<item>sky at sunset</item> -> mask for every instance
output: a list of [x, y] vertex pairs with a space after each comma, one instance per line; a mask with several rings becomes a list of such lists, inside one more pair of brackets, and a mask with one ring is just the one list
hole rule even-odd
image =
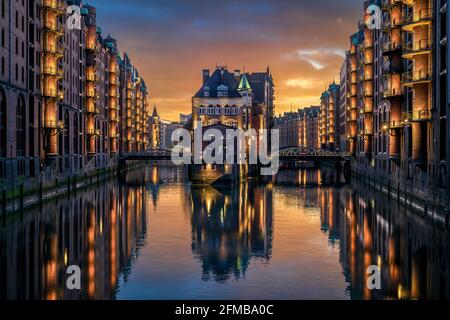
[[276, 113], [290, 111], [292, 102], [294, 109], [318, 103], [320, 94], [334, 78], [338, 81], [339, 70], [352, 32], [356, 31], [358, 19], [362, 17], [363, 0], [286, 0], [254, 1], [152, 0], [90, 0], [90, 4], [97, 7], [98, 24], [102, 27], [104, 37], [109, 33], [119, 41], [120, 50], [127, 52], [149, 87], [151, 104], [156, 104], [162, 119], [178, 120], [179, 113], [190, 113], [192, 96], [201, 87], [203, 68], [214, 69], [216, 65], [227, 65], [229, 70], [240, 69], [248, 72], [263, 71], [269, 66], [273, 75], [276, 87]]

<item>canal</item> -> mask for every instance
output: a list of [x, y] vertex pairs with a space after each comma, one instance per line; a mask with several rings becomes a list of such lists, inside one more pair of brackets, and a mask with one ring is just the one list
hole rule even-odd
[[[391, 299], [450, 298], [449, 268], [450, 264], [449, 237], [445, 227], [400, 206], [397, 202], [360, 185], [337, 186], [333, 172], [300, 170], [296, 171], [281, 171], [273, 182], [264, 185], [250, 182], [232, 189], [190, 187], [181, 170], [171, 167], [155, 167], [149, 166], [58, 199], [0, 221], [0, 299]], [[71, 265], [78, 265], [82, 272], [82, 290], [68, 290], [66, 286], [66, 268]], [[367, 286], [367, 267], [378, 264], [381, 272], [381, 290], [370, 291]]]

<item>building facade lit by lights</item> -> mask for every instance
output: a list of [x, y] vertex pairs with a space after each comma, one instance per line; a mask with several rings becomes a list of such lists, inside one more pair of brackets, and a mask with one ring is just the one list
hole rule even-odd
[[319, 137], [321, 150], [322, 149], [333, 151], [339, 151], [341, 134], [340, 136], [340, 86], [334, 82], [329, 85], [328, 89], [322, 93], [321, 98], [319, 122]]
[[[87, 173], [116, 166], [120, 153], [144, 150], [150, 147], [148, 120], [148, 90], [144, 82], [126, 54], [120, 55], [117, 41], [110, 36], [103, 37], [101, 28], [97, 25], [95, 8], [80, 1], [45, 0], [41, 1], [1, 1], [1, 15], [2, 42], [0, 48], [1, 69], [0, 74], [0, 180], [4, 185], [19, 180], [34, 184], [39, 181], [49, 181]], [[79, 6], [80, 10], [80, 28], [71, 26], [67, 9], [71, 5]]]
[[[266, 72], [252, 73], [242, 73], [238, 69], [232, 73], [228, 71], [227, 67], [219, 66], [211, 75], [209, 70], [203, 70], [203, 79], [201, 87], [192, 99], [192, 129], [196, 130], [201, 123], [202, 130], [215, 129], [221, 130], [225, 136], [227, 129], [240, 129], [246, 131], [254, 128], [259, 135], [260, 129], [269, 129], [273, 128], [274, 96], [274, 87], [272, 77], [268, 68]], [[247, 166], [218, 165], [195, 166], [195, 173], [198, 181], [209, 182], [215, 181], [224, 175], [245, 176], [249, 173]]]
[[286, 113], [282, 116], [276, 117], [274, 123], [274, 129], [279, 130], [280, 138], [280, 149], [286, 149], [292, 147], [298, 147], [298, 146], [319, 149], [319, 123], [320, 107], [316, 106], [311, 106], [311, 107], [300, 109], [296, 112], [292, 112]]
[[447, 1], [417, 0], [384, 0], [382, 1], [365, 1], [364, 6], [365, 11], [364, 19], [371, 18], [365, 9], [372, 4], [378, 4], [382, 9], [382, 20], [381, 29], [371, 29], [363, 22], [359, 23], [357, 32], [350, 37], [350, 47], [346, 57], [347, 73], [345, 79], [347, 88], [346, 123], [347, 150], [355, 157], [356, 166], [353, 168], [359, 172], [365, 172], [384, 179], [390, 179], [392, 185], [407, 185], [420, 193], [443, 192], [450, 187], [450, 174], [448, 169], [450, 164], [449, 85], [447, 76], [449, 67], [447, 38], [449, 26], [449, 13]]

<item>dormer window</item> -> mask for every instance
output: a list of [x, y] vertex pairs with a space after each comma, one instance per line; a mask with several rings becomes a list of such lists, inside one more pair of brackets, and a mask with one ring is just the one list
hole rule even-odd
[[206, 86], [203, 88], [203, 91], [204, 97], [209, 97], [210, 95], [210, 88]]
[[224, 85], [221, 85], [217, 87], [217, 96], [220, 97], [228, 97], [228, 87]]

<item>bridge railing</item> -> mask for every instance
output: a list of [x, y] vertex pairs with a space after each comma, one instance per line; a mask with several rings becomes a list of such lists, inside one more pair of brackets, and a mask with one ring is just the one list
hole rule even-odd
[[279, 157], [334, 157], [349, 157], [350, 155], [349, 153], [343, 152], [335, 152], [327, 150], [321, 149], [312, 148], [304, 147], [293, 147], [289, 148], [283, 149], [278, 152]]

